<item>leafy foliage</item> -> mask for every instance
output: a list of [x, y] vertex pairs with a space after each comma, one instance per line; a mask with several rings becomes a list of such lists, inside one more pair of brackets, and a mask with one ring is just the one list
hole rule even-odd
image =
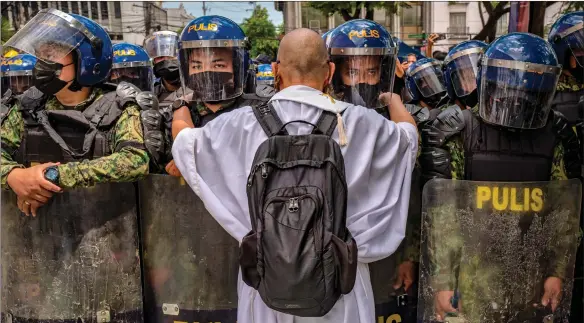
[[247, 36], [251, 42], [251, 56], [255, 57], [260, 54], [265, 54], [272, 57], [276, 57], [279, 42], [276, 37], [277, 37], [276, 28], [272, 22], [270, 21], [267, 9], [258, 5], [255, 7], [251, 17], [245, 18], [241, 26]]
[[9, 21], [3, 17], [1, 19], [0, 17], [1, 25], [1, 31], [0, 29], [1, 36], [1, 40], [2, 44], [3, 44], [9, 40], [12, 36], [14, 32], [11, 30], [10, 29], [11, 27]]
[[371, 1], [353, 1], [331, 2], [323, 1], [325, 2], [320, 1], [310, 2], [310, 6], [320, 11], [327, 16], [331, 16], [337, 13], [341, 15], [345, 21], [356, 19], [360, 18], [361, 8], [365, 8], [366, 12], [366, 19], [373, 20], [373, 10], [376, 8], [384, 8], [389, 14], [396, 14], [400, 7], [407, 8], [411, 7], [407, 2], [391, 1], [369, 2]]

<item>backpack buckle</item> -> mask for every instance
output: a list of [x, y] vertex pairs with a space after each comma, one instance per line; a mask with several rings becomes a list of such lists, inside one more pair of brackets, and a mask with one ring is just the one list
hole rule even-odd
[[290, 198], [290, 199], [288, 202], [288, 210], [290, 213], [294, 213], [298, 211], [299, 210], [298, 199], [299, 198]]

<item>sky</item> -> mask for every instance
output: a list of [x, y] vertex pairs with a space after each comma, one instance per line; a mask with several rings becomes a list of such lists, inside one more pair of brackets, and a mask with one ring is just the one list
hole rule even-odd
[[[244, 18], [250, 17], [254, 5], [247, 1], [223, 2], [206, 1], [204, 5], [208, 8], [207, 15], [217, 15], [224, 16], [238, 23], [242, 23]], [[175, 2], [165, 1], [162, 4], [163, 8], [178, 8], [181, 3], [182, 3], [187, 12], [197, 17], [203, 16], [203, 12], [202, 8], [203, 2]], [[270, 19], [275, 26], [277, 26], [283, 22], [283, 17], [282, 12], [276, 11], [274, 6], [274, 2], [253, 2], [267, 9], [269, 14]]]

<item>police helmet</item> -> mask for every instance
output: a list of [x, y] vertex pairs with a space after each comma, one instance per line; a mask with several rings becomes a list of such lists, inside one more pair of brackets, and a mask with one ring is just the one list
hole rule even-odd
[[432, 108], [436, 108], [446, 93], [446, 89], [442, 69], [442, 62], [432, 58], [422, 58], [412, 63], [406, 71], [406, 76], [405, 81], [406, 87], [409, 92], [412, 101], [422, 101]]
[[185, 93], [193, 92], [193, 96], [187, 96], [187, 100], [198, 102], [216, 102], [235, 98], [243, 94], [250, 61], [247, 49], [247, 39], [241, 27], [230, 19], [219, 16], [203, 16], [193, 20], [184, 28], [179, 41], [179, 59], [181, 80]]
[[386, 92], [392, 92], [394, 79], [397, 48], [391, 36], [384, 27], [374, 21], [360, 19], [346, 22], [333, 30], [329, 36], [328, 49], [330, 57], [336, 66], [332, 81], [333, 94], [337, 99], [370, 108], [381, 108], [384, 104], [378, 100], [380, 94]]
[[325, 44], [328, 49], [330, 40], [330, 35], [334, 30], [335, 29], [331, 29], [321, 35], [322, 38], [325, 43]]
[[275, 94], [274, 81], [274, 76], [271, 64], [260, 64], [257, 69], [256, 80], [256, 89], [255, 91], [258, 96], [263, 97], [270, 97]]
[[153, 85], [153, 73], [152, 64], [150, 58], [144, 49], [139, 46], [127, 43], [120, 43], [113, 46], [113, 63], [110, 78], [110, 82], [117, 84], [121, 82], [127, 82], [135, 85], [143, 91], [152, 91]]
[[567, 63], [566, 60], [571, 54], [576, 59], [580, 66], [584, 66], [584, 11], [578, 11], [566, 14], [559, 18], [553, 25], [549, 34], [548, 39], [557, 55], [558, 61], [565, 68]]
[[484, 42], [475, 40], [468, 40], [460, 43], [452, 48], [448, 53], [443, 63], [443, 69], [444, 79], [448, 95], [453, 100], [458, 99], [467, 106], [474, 107], [478, 102], [478, 98], [476, 82], [478, 74], [478, 63], [481, 56], [489, 45]]
[[144, 40], [144, 48], [151, 59], [156, 60], [157, 58], [166, 57], [177, 57], [178, 51], [178, 34], [174, 32], [170, 31], [159, 31], [154, 33]]
[[9, 88], [13, 94], [20, 94], [22, 93], [32, 86], [32, 72], [37, 60], [36, 57], [29, 54], [21, 54], [5, 59], [1, 62], [0, 74], [2, 96]]
[[92, 86], [107, 80], [112, 64], [112, 45], [109, 35], [99, 24], [85, 17], [74, 14], [68, 14], [55, 9], [43, 9], [36, 15], [4, 45], [36, 56], [38, 60], [49, 63], [57, 63], [63, 58], [72, 52], [76, 54], [76, 75], [75, 82], [82, 86]]
[[479, 115], [485, 122], [512, 128], [529, 129], [535, 129], [545, 127], [561, 69], [552, 46], [546, 41], [538, 36], [527, 33], [512, 33], [500, 37], [489, 46], [482, 58], [479, 65], [477, 84], [479, 97]]

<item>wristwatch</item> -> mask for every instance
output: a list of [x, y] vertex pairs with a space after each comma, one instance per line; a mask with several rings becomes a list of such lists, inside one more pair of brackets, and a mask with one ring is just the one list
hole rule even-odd
[[182, 99], [176, 99], [172, 104], [172, 112], [174, 112], [179, 109], [183, 107], [184, 106], [188, 107], [188, 102]]
[[58, 166], [51, 166], [47, 168], [46, 167], [44, 174], [45, 179], [51, 182], [56, 185], [59, 185], [60, 177], [59, 171], [57, 167]]

